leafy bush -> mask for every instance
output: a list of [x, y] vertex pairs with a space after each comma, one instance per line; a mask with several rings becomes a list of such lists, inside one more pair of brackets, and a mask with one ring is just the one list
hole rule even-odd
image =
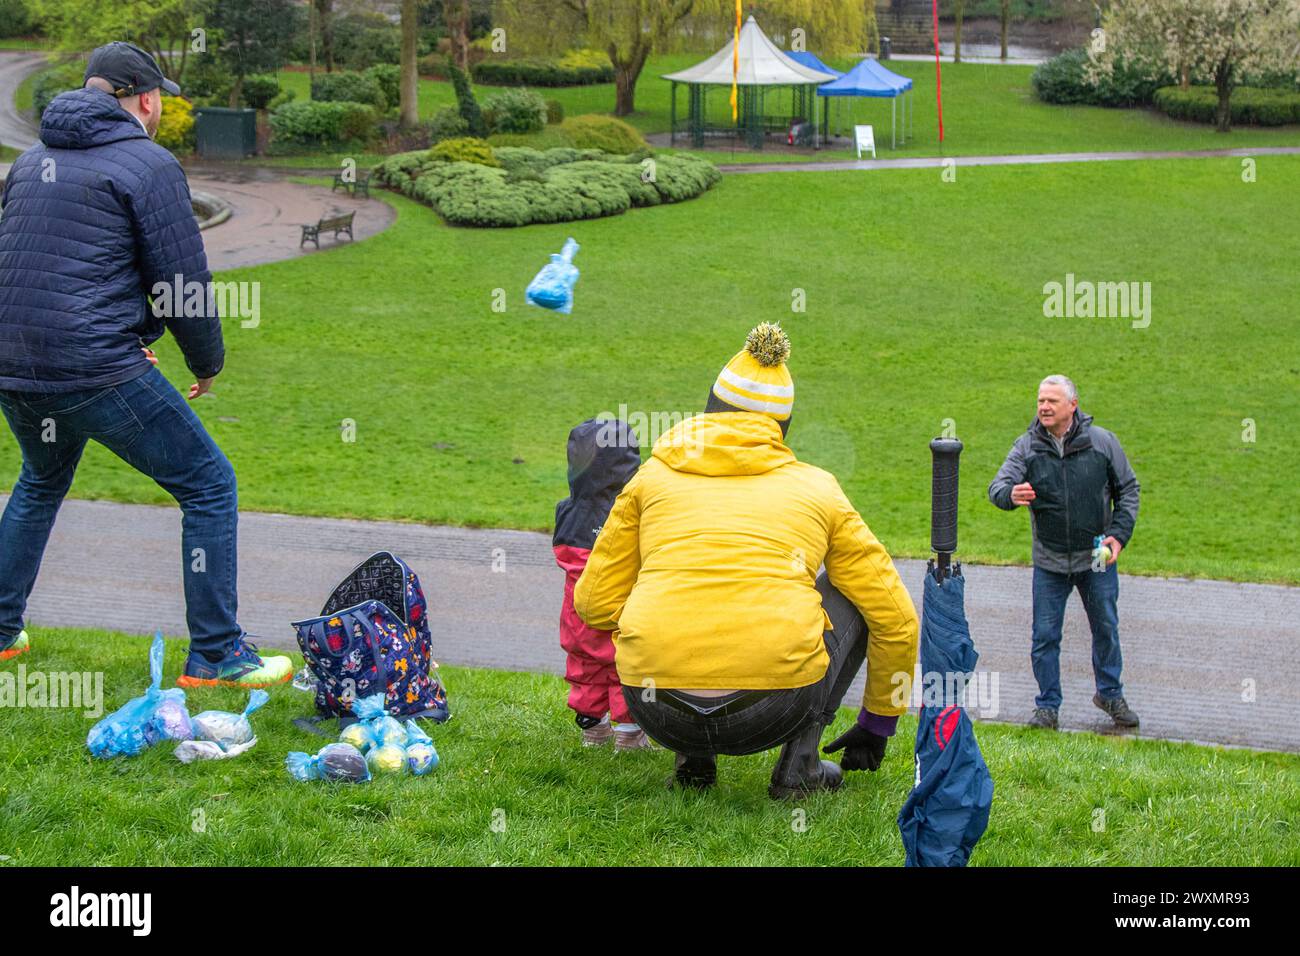
[[470, 136], [485, 137], [490, 130], [484, 120], [481, 109], [475, 97], [468, 75], [448, 60], [446, 66], [451, 78], [458, 105], [458, 111], [466, 123]]
[[375, 136], [377, 118], [372, 106], [362, 103], [325, 101], [288, 102], [269, 115], [276, 151], [282, 151], [287, 148], [334, 148], [343, 146], [364, 145]]
[[494, 167], [501, 166], [490, 145], [484, 140], [471, 137], [443, 140], [436, 144], [427, 153], [432, 160], [446, 162], [462, 162]]
[[386, 111], [389, 104], [379, 83], [372, 77], [365, 74], [353, 72], [317, 73], [311, 83], [311, 97], [313, 101], [363, 103], [373, 106], [380, 112]]
[[607, 56], [599, 51], [571, 51], [558, 60], [540, 57], [513, 59], [487, 58], [473, 67], [473, 80], [486, 85], [560, 87], [614, 82], [614, 69]]
[[374, 180], [431, 206], [444, 218], [455, 225], [500, 227], [559, 222], [619, 214], [631, 208], [681, 201], [700, 195], [722, 179], [716, 167], [702, 158], [686, 155], [661, 156], [651, 168], [595, 150], [503, 148], [498, 151], [501, 169], [474, 163], [439, 161], [427, 153], [407, 153], [391, 157], [374, 169]]
[[436, 51], [420, 57], [417, 61], [417, 71], [419, 75], [441, 79], [447, 78], [447, 59], [445, 54]]
[[[400, 27], [392, 23], [383, 14], [367, 11], [358, 11], [347, 15], [333, 17], [333, 48], [336, 65], [351, 70], [364, 70], [377, 64], [396, 63], [400, 61]], [[318, 43], [318, 57], [321, 49]]]
[[270, 104], [281, 92], [280, 84], [274, 75], [253, 75], [245, 77], [241, 94], [244, 105], [253, 109], [266, 109]]
[[296, 91], [289, 89], [283, 89], [264, 107], [269, 111], [274, 110], [287, 103], [294, 101], [296, 97]]
[[182, 89], [185, 95], [196, 106], [207, 105], [225, 107], [229, 105], [229, 97], [234, 81], [228, 70], [223, 67], [212, 54], [202, 54], [191, 59], [185, 70]]
[[0, 38], [17, 37], [26, 36], [36, 31], [39, 24], [39, 20], [27, 0], [0, 0]]
[[1089, 73], [1089, 56], [1085, 49], [1079, 48], [1066, 51], [1037, 67], [1031, 77], [1031, 83], [1038, 98], [1044, 102], [1061, 105], [1080, 104], [1113, 107], [1124, 107], [1149, 104], [1157, 88], [1171, 81], [1169, 74], [1152, 75], [1122, 60], [1117, 61], [1111, 75], [1098, 75], [1094, 80]]
[[602, 50], [585, 48], [569, 50], [559, 58], [558, 64], [562, 69], [575, 70], [593, 70], [609, 71], [610, 78], [607, 82], [613, 82], [613, 66], [607, 53]]
[[374, 81], [380, 88], [389, 107], [396, 107], [400, 102], [400, 79], [401, 71], [398, 65], [390, 63], [382, 63], [370, 67], [364, 71], [363, 75]]
[[491, 132], [526, 134], [541, 131], [547, 125], [547, 108], [545, 100], [538, 93], [525, 89], [508, 89], [491, 96], [485, 103], [485, 116], [489, 111], [492, 116]]
[[625, 122], [614, 117], [595, 114], [587, 114], [566, 119], [560, 126], [570, 137], [576, 147], [598, 149], [617, 154], [626, 154], [645, 147], [646, 142], [637, 130]]
[[[1300, 122], [1300, 93], [1285, 90], [1239, 87], [1233, 91], [1230, 101], [1230, 123], [1236, 125], [1276, 126]], [[1215, 123], [1217, 119], [1218, 96], [1214, 87], [1194, 86], [1185, 91], [1176, 86], [1167, 86], [1157, 90], [1154, 97], [1155, 106], [1173, 119], [1204, 123]]]
[[159, 144], [175, 153], [187, 154], [193, 152], [195, 145], [194, 128], [195, 122], [190, 101], [179, 97], [167, 97], [164, 103], [155, 140]]
[[436, 112], [429, 122], [430, 141], [434, 143], [449, 139], [466, 136], [470, 130], [465, 120], [455, 108], [446, 107]]
[[50, 102], [59, 94], [83, 86], [83, 66], [72, 64], [44, 71], [37, 76], [32, 85], [32, 102], [35, 115], [39, 119]]
[[573, 148], [573, 139], [561, 127], [549, 125], [539, 132], [528, 134], [492, 134], [488, 140], [494, 147], [528, 147], [541, 150], [563, 147]]
[[559, 100], [549, 99], [545, 101], [547, 117], [545, 122], [549, 125], [557, 125], [563, 122], [565, 115], [564, 106]]
[[500, 165], [508, 171], [530, 170], [540, 174], [555, 166], [589, 160], [607, 159], [607, 155], [598, 150], [579, 150], [565, 147], [542, 150], [525, 147], [500, 147], [493, 150]]

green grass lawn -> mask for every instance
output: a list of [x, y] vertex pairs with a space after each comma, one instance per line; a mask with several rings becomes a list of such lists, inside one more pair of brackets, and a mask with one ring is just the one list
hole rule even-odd
[[0, 39], [0, 50], [52, 50], [55, 46], [54, 42], [48, 38], [42, 37], [7, 37]]
[[[765, 790], [775, 753], [719, 760], [719, 785], [708, 793], [669, 793], [663, 786], [672, 762], [665, 751], [616, 755], [580, 748], [559, 677], [446, 668], [453, 721], [430, 729], [442, 761], [429, 777], [385, 777], [360, 786], [297, 783], [283, 769], [289, 750], [315, 751], [327, 741], [294, 728], [291, 719], [311, 712], [310, 696], [284, 686], [252, 717], [259, 743], [234, 760], [182, 766], [165, 743], [137, 757], [98, 762], [84, 747], [93, 720], [72, 709], [11, 709], [0, 748], [0, 857], [13, 865], [540, 865], [899, 865], [904, 856], [894, 820], [912, 784], [914, 717], [904, 717], [879, 773], [851, 773], [843, 789], [793, 805], [771, 802]], [[1077, 734], [1047, 734], [1009, 726], [979, 723], [977, 733], [996, 788], [990, 825], [971, 862], [977, 865], [1296, 865], [1300, 860], [1295, 808], [1300, 801], [1300, 757]], [[102, 631], [37, 631], [32, 652], [2, 667], [47, 672], [102, 671], [106, 711], [141, 693], [147, 683], [147, 639]], [[188, 708], [241, 710], [247, 695], [233, 689], [190, 691]], [[173, 684], [183, 659], [183, 644], [169, 643], [165, 687]], [[824, 741], [847, 726], [853, 712], [846, 707]]]
[[[1036, 99], [1029, 82], [1033, 67], [995, 64], [943, 64], [945, 141], [939, 144], [933, 62], [889, 61], [889, 69], [914, 80], [914, 139], [890, 150], [890, 100], [851, 99], [833, 110], [837, 124], [846, 129], [854, 123], [869, 123], [875, 126], [878, 157], [1051, 153], [1108, 150], [1208, 149], [1300, 144], [1300, 125], [1275, 128], [1241, 127], [1221, 135], [1208, 126], [1176, 122], [1153, 110], [1047, 105]], [[651, 58], [637, 84], [637, 112], [626, 119], [646, 134], [669, 130], [671, 85], [660, 76], [692, 65], [703, 57], [690, 53]], [[615, 100], [613, 84], [541, 90], [543, 96], [561, 101], [568, 115], [612, 112]], [[849, 148], [800, 153], [709, 150], [703, 154], [720, 161], [807, 161], [852, 158]], [[456, 101], [449, 82], [420, 79], [420, 115], [425, 118]], [[282, 85], [295, 91], [299, 99], [309, 98], [309, 77], [306, 72], [284, 71], [279, 74]], [[721, 123], [729, 92], [721, 87], [710, 95]], [[686, 89], [678, 90], [679, 117], [687, 110]], [[479, 85], [475, 90], [481, 102], [497, 89]], [[831, 61], [836, 68], [849, 69], [857, 60]], [[788, 112], [789, 107], [772, 105], [769, 112]]]
[[37, 71], [26, 76], [15, 89], [13, 99], [15, 108], [22, 113], [30, 113], [33, 108], [33, 86], [41, 71]]
[[10, 162], [15, 159], [21, 154], [20, 150], [6, 145], [0, 144], [0, 162]]
[[[1083, 408], [1121, 437], [1144, 488], [1137, 534], [1120, 561], [1126, 571], [1297, 583], [1300, 575], [1283, 531], [1294, 523], [1290, 499], [1295, 457], [1290, 437], [1300, 425], [1297, 343], [1300, 157], [1260, 157], [1257, 183], [1242, 183], [1239, 159], [962, 168], [955, 183], [942, 183], [938, 170], [733, 176], [698, 200], [601, 220], [512, 230], [455, 230], [414, 201], [376, 192], [399, 211], [397, 223], [379, 237], [223, 277], [261, 282], [261, 324], [252, 330], [227, 320], [227, 369], [197, 410], [240, 474], [241, 507], [252, 510], [550, 530], [555, 502], [566, 495], [565, 439], [573, 424], [601, 412], [688, 414], [702, 411], [711, 383], [755, 322], [780, 319], [791, 334], [798, 399], [789, 441], [798, 456], [832, 470], [873, 529], [898, 556], [929, 554], [929, 442], [951, 418], [964, 443], [960, 550], [969, 561], [1028, 562], [1029, 515], [995, 510], [984, 491], [1010, 445], [1033, 417], [1037, 382], [1061, 370], [1080, 383]], [[1071, 273], [1080, 279], [1151, 282], [1151, 326], [1134, 330], [1127, 319], [1045, 319], [1042, 287]], [[568, 317], [524, 305], [525, 284], [570, 234], [582, 244], [575, 311]], [[92, 444], [71, 492], [80, 497], [169, 504], [162, 490]], [[182, 389], [191, 381], [170, 335], [159, 343], [163, 371]], [[16, 477], [20, 457], [11, 438], [0, 434], [0, 484]], [[343, 420], [355, 421], [355, 443], [341, 441]], [[1246, 418], [1256, 421], [1257, 441], [1242, 441]], [[492, 311], [495, 289], [505, 289], [505, 313]], [[808, 311], [791, 313], [793, 297], [802, 288]]]

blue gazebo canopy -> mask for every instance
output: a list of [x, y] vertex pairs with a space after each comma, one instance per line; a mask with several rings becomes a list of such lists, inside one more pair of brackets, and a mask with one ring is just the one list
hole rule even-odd
[[[912, 80], [892, 72], [875, 59], [868, 57], [861, 60], [853, 69], [832, 80], [817, 86], [817, 95], [821, 97], [855, 97], [890, 98], [895, 101], [891, 104], [891, 146], [896, 145], [897, 135], [897, 98], [911, 92], [913, 85]], [[904, 141], [906, 142], [909, 123], [911, 96], [904, 99]]]
[[912, 80], [894, 73], [872, 58], [864, 58], [856, 67], [835, 79], [819, 86], [816, 93], [820, 96], [843, 96], [896, 97], [912, 88]]
[[843, 72], [834, 69], [826, 65], [813, 53], [805, 51], [785, 51], [787, 56], [805, 67], [837, 77], [844, 76]]

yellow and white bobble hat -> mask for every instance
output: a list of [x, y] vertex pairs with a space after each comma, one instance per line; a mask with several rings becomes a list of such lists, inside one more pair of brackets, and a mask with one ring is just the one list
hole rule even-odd
[[766, 414], [781, 422], [791, 417], [794, 394], [793, 382], [785, 363], [792, 349], [787, 335], [778, 323], [760, 323], [749, 332], [744, 348], [733, 357], [721, 371], [711, 390], [718, 399], [739, 410]]

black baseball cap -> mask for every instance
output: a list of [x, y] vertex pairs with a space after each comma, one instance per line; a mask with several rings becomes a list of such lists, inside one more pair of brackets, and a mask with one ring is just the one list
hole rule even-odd
[[174, 96], [180, 95], [180, 88], [175, 82], [165, 77], [152, 56], [142, 49], [128, 42], [116, 41], [97, 48], [91, 53], [83, 79], [83, 83], [94, 76], [101, 77], [113, 85], [115, 97], [122, 98], [159, 88]]

